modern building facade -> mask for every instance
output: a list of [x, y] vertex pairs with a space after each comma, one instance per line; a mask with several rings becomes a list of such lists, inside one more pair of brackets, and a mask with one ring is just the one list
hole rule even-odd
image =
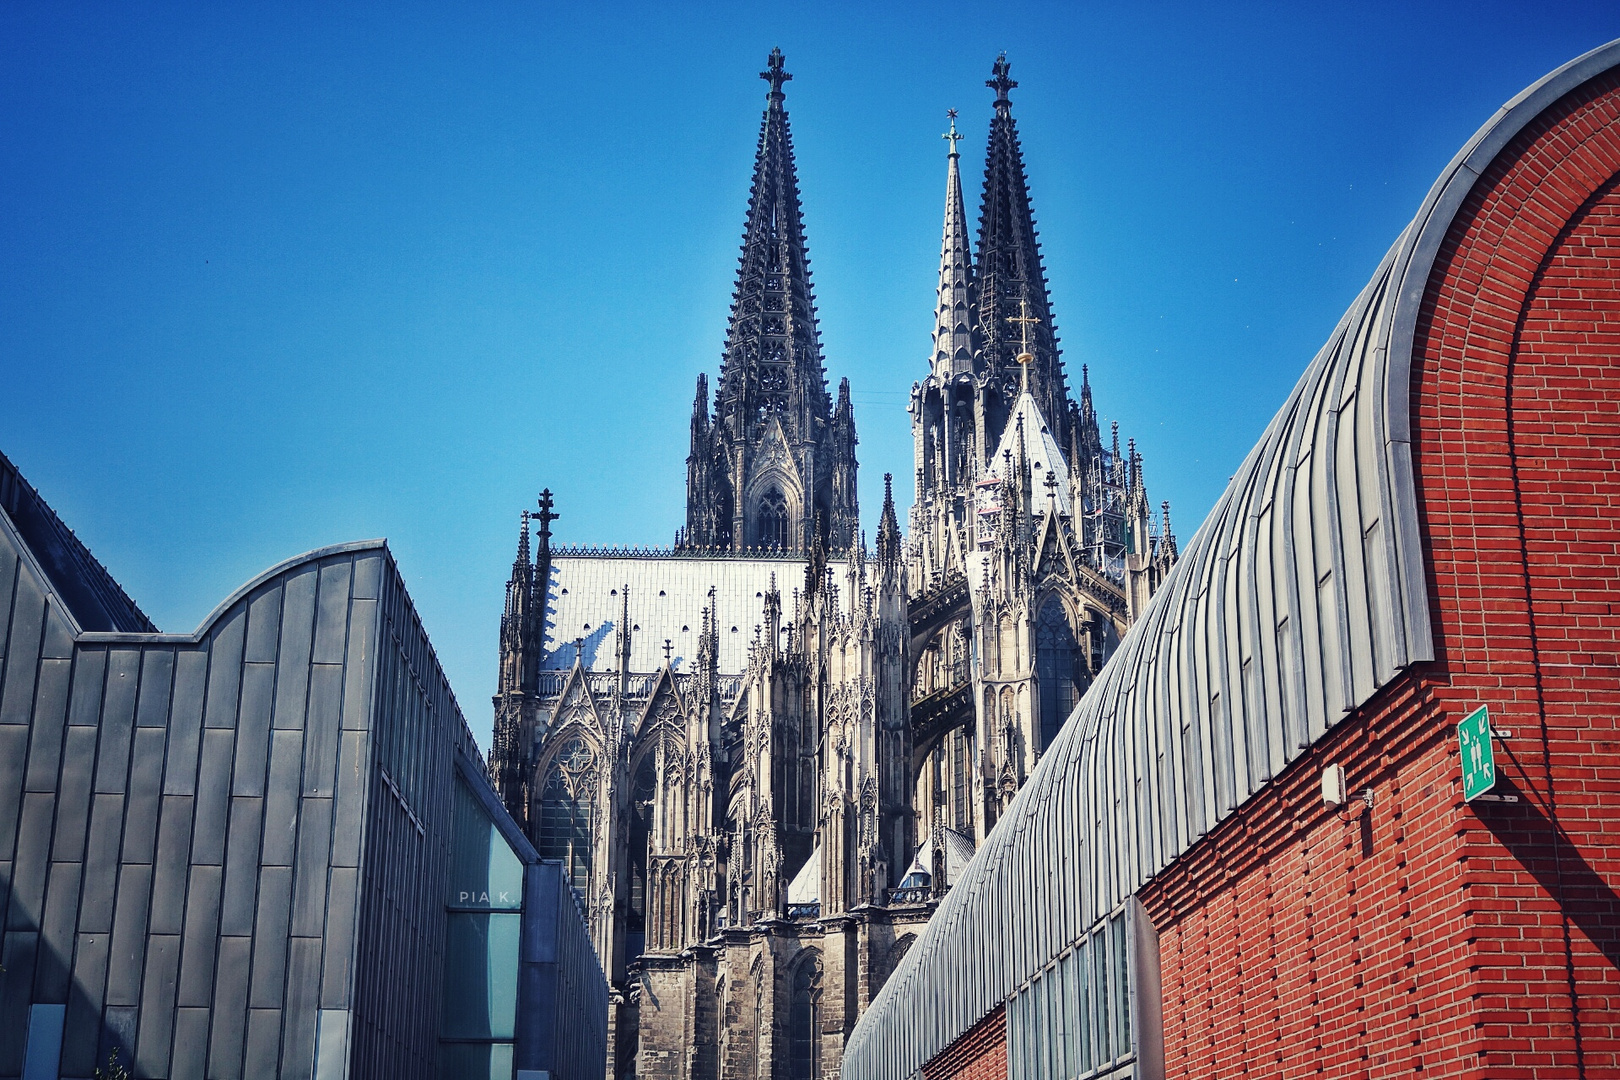
[[670, 549], [589, 549], [553, 544], [551, 494], [523, 519], [504, 612], [491, 778], [541, 856], [563, 860], [589, 912], [593, 939], [615, 989], [609, 1069], [616, 1078], [837, 1077], [848, 1033], [1054, 740], [1061, 724], [1176, 558], [1168, 519], [1149, 512], [1140, 455], [1103, 442], [1086, 377], [1074, 402], [1061, 360], [1003, 59], [997, 60], [977, 246], [968, 240], [954, 121], [949, 134], [944, 230], [930, 358], [911, 398], [917, 493], [909, 540], [902, 535], [888, 479], [871, 549], [858, 525], [855, 417], [846, 380], [834, 400], [827, 388], [783, 86], [791, 78], [773, 51], [735, 294], [715, 397], [699, 374], [688, 461], [686, 523]]
[[0, 955], [0, 1078], [89, 1077], [113, 1057], [135, 1077], [520, 1078], [600, 1076], [608, 989], [559, 863], [542, 861], [492, 793], [482, 761], [384, 541], [325, 547], [272, 568], [224, 601], [193, 634], [161, 634], [8, 461], [0, 456], [0, 908], [6, 913]]
[[1327, 342], [1107, 666], [849, 1038], [843, 1065], [847, 1078], [1289, 1075], [1606, 1076], [1620, 1070], [1620, 824], [1613, 774], [1620, 761], [1620, 526], [1620, 41], [1575, 60], [1513, 98], [1457, 155]]

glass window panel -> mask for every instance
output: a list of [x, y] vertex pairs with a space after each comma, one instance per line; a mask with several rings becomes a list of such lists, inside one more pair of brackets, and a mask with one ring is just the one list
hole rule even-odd
[[511, 1043], [446, 1043], [440, 1045], [440, 1065], [439, 1076], [443, 1080], [511, 1080], [513, 1073], [513, 1048]]
[[453, 907], [485, 907], [509, 910], [520, 910], [522, 902], [523, 867], [521, 862], [485, 812], [483, 807], [459, 776], [456, 785], [456, 800], [448, 904]]
[[1093, 1057], [1091, 1041], [1093, 1025], [1091, 1019], [1092, 1000], [1089, 975], [1090, 951], [1087, 943], [1083, 942], [1075, 954], [1075, 967], [1077, 979], [1077, 986], [1079, 1029], [1080, 1069], [1081, 1074], [1089, 1073], [1092, 1069]]
[[515, 1020], [521, 914], [453, 912], [448, 915], [441, 1035], [448, 1038], [512, 1038]]

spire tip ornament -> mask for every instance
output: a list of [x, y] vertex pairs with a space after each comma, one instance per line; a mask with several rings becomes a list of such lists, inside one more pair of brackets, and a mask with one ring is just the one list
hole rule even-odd
[[986, 81], [986, 86], [995, 90], [997, 95], [994, 103], [998, 109], [1011, 106], [1008, 96], [1008, 90], [1018, 87], [1018, 83], [1009, 77], [1010, 65], [1003, 50], [999, 55], [993, 66], [993, 78]]
[[775, 47], [769, 55], [767, 71], [761, 72], [759, 77], [769, 82], [771, 88], [769, 96], [771, 101], [780, 102], [783, 98], [782, 85], [787, 81], [791, 81], [792, 75], [785, 70], [785, 59], [780, 47]]

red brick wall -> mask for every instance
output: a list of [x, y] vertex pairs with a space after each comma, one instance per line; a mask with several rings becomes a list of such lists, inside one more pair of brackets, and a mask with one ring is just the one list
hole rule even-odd
[[943, 1052], [924, 1066], [923, 1075], [927, 1080], [1006, 1080], [1008, 1071], [1006, 1038], [1005, 1007], [998, 1006]]
[[[1151, 885], [1142, 896], [1161, 932], [1167, 1071], [1171, 1076], [1603, 1076], [1620, 1066], [1620, 660], [1620, 197], [1611, 181], [1620, 168], [1620, 93], [1609, 77], [1566, 98], [1518, 137], [1484, 176], [1456, 221], [1432, 276], [1414, 355], [1413, 424], [1438, 658], [1401, 678]], [[1480, 702], [1489, 703], [1495, 724], [1513, 729], [1500, 790], [1519, 792], [1520, 804], [1462, 804], [1454, 723]], [[1345, 764], [1354, 790], [1373, 789], [1374, 805], [1336, 814], [1321, 806], [1317, 776], [1326, 762]]]

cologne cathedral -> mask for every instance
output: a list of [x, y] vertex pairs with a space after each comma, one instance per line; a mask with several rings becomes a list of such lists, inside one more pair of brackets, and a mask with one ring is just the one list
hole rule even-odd
[[952, 112], [937, 300], [929, 361], [911, 390], [915, 499], [903, 534], [888, 478], [871, 548], [859, 526], [855, 422], [847, 379], [830, 395], [820, 341], [779, 50], [772, 53], [734, 300], [714, 394], [700, 373], [691, 421], [686, 521], [670, 548], [588, 548], [557, 543], [552, 495], [524, 515], [504, 611], [491, 773], [506, 806], [544, 856], [564, 861], [612, 986], [608, 1076], [647, 1078], [836, 1078], [846, 1037], [1177, 557], [1168, 514], [1152, 513], [1139, 454], [1102, 434], [1084, 367], [1076, 401], [1061, 358], [1009, 93], [1016, 86], [1004, 57], [997, 61], [976, 245], [970, 237]]

